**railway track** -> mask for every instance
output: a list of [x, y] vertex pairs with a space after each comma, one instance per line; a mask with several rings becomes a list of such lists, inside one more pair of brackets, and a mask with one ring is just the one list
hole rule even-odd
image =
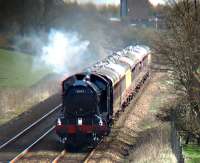
[[63, 158], [61, 157], [65, 157], [64, 156], [67, 152], [68, 151], [64, 150], [51, 162], [54, 163], [59, 163], [57, 162]]
[[[90, 151], [89, 151], [83, 155], [78, 154], [80, 153], [74, 154], [69, 152], [65, 150], [61, 151], [52, 161], [52, 163], [67, 162], [80, 162], [87, 163], [92, 160], [95, 155], [95, 153], [99, 153], [103, 152], [101, 150], [103, 149], [102, 146], [107, 146], [106, 143], [108, 143], [106, 140], [102, 139], [100, 143], [95, 148]], [[149, 74], [147, 78], [144, 82], [141, 82], [141, 88], [139, 92], [138, 90], [132, 99], [131, 97], [131, 99], [125, 110], [122, 108], [119, 114], [115, 120], [115, 123], [109, 136], [112, 140], [112, 138], [117, 136], [123, 127], [123, 123], [125, 120], [129, 115], [132, 108], [136, 103], [142, 94], [142, 91], [147, 87], [150, 76]], [[120, 114], [123, 112], [124, 112], [122, 115]], [[74, 155], [76, 156], [73, 156]], [[77, 159], [74, 159], [75, 158]]]
[[47, 136], [50, 132], [52, 132], [55, 127], [54, 125], [53, 127], [52, 127], [35, 141], [20, 153], [14, 158], [10, 161], [8, 162], [13, 163], [14, 163], [18, 161], [30, 151], [33, 146], [34, 146]]
[[57, 106], [49, 112], [40, 118], [29, 126], [27, 127], [23, 130], [7, 141], [0, 145], [0, 150], [2, 149], [12, 142], [16, 140], [21, 136], [23, 135], [37, 125], [37, 124], [41, 123], [42, 119], [43, 120], [59, 109], [61, 106], [61, 104], [60, 104]]
[[[22, 131], [20, 132], [15, 136], [1, 145], [0, 144], [0, 161], [10, 161], [12, 163], [16, 162], [23, 158], [34, 146], [40, 142], [48, 135], [52, 132], [55, 126], [54, 127], [54, 122], [53, 117], [55, 117], [54, 112], [55, 114], [57, 110], [58, 111], [61, 106], [61, 104], [60, 104], [45, 115], [39, 119]], [[51, 157], [51, 162], [55, 163], [60, 162], [71, 160], [71, 162], [81, 162], [88, 163], [89, 161], [92, 157], [97, 149], [98, 148], [94, 148], [93, 150], [81, 153], [72, 153], [65, 150], [62, 150], [53, 160]], [[44, 124], [44, 123], [41, 122], [46, 122], [45, 124], [49, 124], [48, 127], [43, 126], [44, 130], [41, 130], [43, 134], [37, 135], [37, 134], [31, 137], [36, 137], [38, 138], [33, 141], [26, 142], [26, 137], [28, 137], [30, 132], [31, 133], [37, 129], [39, 125]], [[135, 102], [142, 92], [142, 90], [147, 86], [142, 86], [142, 88], [133, 99], [133, 104], [131, 101], [131, 105], [134, 105]], [[122, 121], [125, 117], [126, 116], [120, 116], [118, 121]], [[13, 153], [12, 155], [7, 155], [3, 157], [2, 156], [6, 153], [4, 152]], [[123, 109], [120, 113], [124, 111]], [[2, 160], [1, 159], [2, 157], [4, 159]], [[127, 112], [126, 108], [125, 112]], [[99, 144], [103, 143], [103, 141]], [[143, 84], [146, 85], [148, 84]]]
[[[95, 152], [96, 148], [93, 148], [95, 149], [89, 150], [86, 152], [82, 154], [78, 153], [74, 154], [75, 153], [71, 153], [69, 152], [65, 149], [58, 154], [52, 161], [52, 163], [66, 162], [70, 162], [71, 159], [71, 162], [79, 162], [88, 163], [94, 152]], [[73, 160], [69, 157], [72, 157], [72, 155], [76, 155], [75, 157], [77, 158]], [[99, 143], [100, 144], [102, 141]]]
[[94, 148], [91, 152], [87, 154], [85, 158], [84, 158], [82, 162], [84, 163], [88, 163], [91, 158], [95, 152], [99, 144], [100, 144], [103, 142], [103, 138], [100, 143], [98, 144], [96, 148]]
[[53, 130], [55, 126], [54, 125], [55, 119], [61, 106], [61, 104], [60, 104], [54, 108], [46, 114], [33, 123], [17, 134], [2, 144], [0, 146], [0, 161], [6, 161], [11, 160], [11, 162], [14, 162], [25, 155], [31, 148], [43, 139], [45, 138], [45, 136], [49, 134]]

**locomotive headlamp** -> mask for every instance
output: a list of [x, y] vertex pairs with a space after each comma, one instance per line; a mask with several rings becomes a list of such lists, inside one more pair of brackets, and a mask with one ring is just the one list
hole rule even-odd
[[61, 125], [61, 120], [62, 119], [58, 118], [57, 123], [57, 125]]
[[99, 124], [101, 126], [103, 126], [103, 122], [102, 119], [100, 119]]
[[78, 125], [82, 125], [82, 118], [78, 118]]

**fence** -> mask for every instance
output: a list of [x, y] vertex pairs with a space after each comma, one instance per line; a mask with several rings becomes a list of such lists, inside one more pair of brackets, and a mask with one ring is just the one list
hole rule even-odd
[[175, 119], [173, 114], [172, 113], [171, 126], [171, 142], [172, 150], [175, 155], [177, 159], [178, 163], [184, 163], [184, 159], [182, 151], [181, 139], [179, 134], [175, 126]]

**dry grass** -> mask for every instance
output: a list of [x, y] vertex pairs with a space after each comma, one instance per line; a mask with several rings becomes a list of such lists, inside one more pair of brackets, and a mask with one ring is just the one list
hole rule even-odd
[[25, 111], [26, 111], [34, 105], [38, 103], [43, 101], [52, 95], [58, 92], [59, 86], [58, 81], [54, 80], [50, 80], [46, 79], [45, 80], [32, 87], [20, 89], [14, 88], [7, 88], [3, 90], [0, 91], [0, 113], [1, 117], [0, 120], [0, 124], [6, 123], [6, 122], [24, 112]]
[[170, 142], [170, 128], [169, 124], [167, 124], [161, 125], [163, 124], [159, 125], [159, 126], [148, 129], [140, 133], [138, 138], [137, 143], [135, 147], [127, 162], [147, 163], [176, 163], [177, 161], [175, 156], [172, 152]]
[[173, 105], [173, 102], [175, 98], [176, 97], [171, 94], [172, 89], [171, 85], [167, 83], [169, 83], [169, 79], [166, 75], [165, 73], [158, 78], [157, 79], [154, 84], [156, 91], [152, 91], [154, 97], [150, 102], [150, 104], [147, 116], [141, 121], [139, 126], [140, 126], [141, 131], [140, 131], [136, 141], [135, 146], [127, 160], [127, 162], [146, 163], [175, 163], [178, 161], [177, 160], [171, 148], [171, 135], [170, 137], [171, 127], [169, 121], [169, 110], [171, 105]]

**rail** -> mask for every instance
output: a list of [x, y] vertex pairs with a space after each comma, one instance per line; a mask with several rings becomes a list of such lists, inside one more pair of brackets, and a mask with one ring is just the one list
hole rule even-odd
[[46, 137], [44, 136], [46, 136], [51, 132], [54, 130], [55, 126], [52, 127], [40, 137], [30, 145], [24, 150], [14, 158], [10, 161], [10, 163], [14, 163], [20, 160], [23, 156], [27, 154], [33, 146], [34, 146], [40, 141]]
[[57, 110], [63, 105], [61, 104], [60, 104], [54, 108], [49, 112], [40, 118], [29, 126], [27, 127], [16, 135], [9, 140], [4, 143], [0, 146], [0, 149], [4, 148], [6, 146], [17, 139], [31, 129], [38, 124], [43, 120], [45, 119]]

